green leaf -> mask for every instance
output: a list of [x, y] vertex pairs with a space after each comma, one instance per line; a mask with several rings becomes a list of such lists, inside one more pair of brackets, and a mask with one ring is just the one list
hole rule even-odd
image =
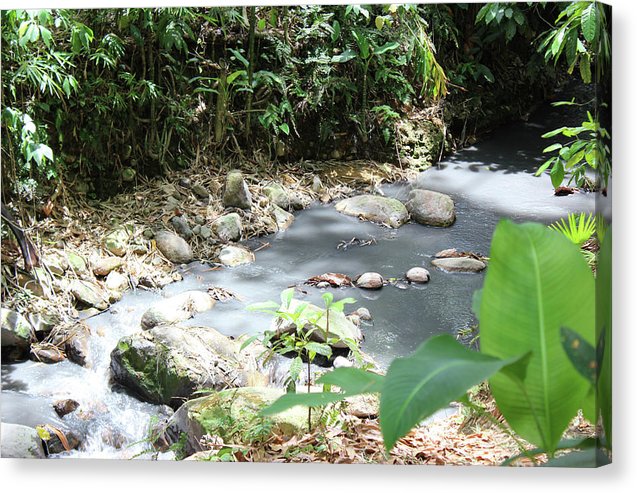
[[546, 133], [541, 136], [543, 138], [550, 138], [560, 134], [569, 128], [565, 126], [562, 127], [558, 128]]
[[281, 302], [284, 308], [288, 308], [289, 307], [293, 297], [294, 293], [294, 288], [288, 288], [284, 290], [283, 290], [280, 295]]
[[391, 450], [396, 442], [422, 420], [461, 396], [470, 388], [485, 380], [504, 367], [518, 361], [520, 357], [508, 358], [504, 360], [469, 350], [449, 335], [445, 334], [431, 338], [424, 343], [409, 357], [395, 359], [389, 367], [381, 393], [380, 414], [381, 429], [387, 451]]
[[517, 225], [509, 221], [500, 221], [493, 235], [489, 268], [485, 277], [480, 314], [480, 343], [482, 352], [500, 358], [505, 358], [531, 352], [528, 369], [522, 385], [504, 374], [493, 376], [490, 380], [492, 392], [499, 408], [512, 428], [523, 438], [550, 452], [554, 450], [569, 422], [587, 402], [590, 385], [575, 369], [563, 349], [560, 338], [560, 329], [564, 326], [570, 327], [585, 341], [592, 343], [595, 315], [594, 281], [593, 275], [577, 246], [561, 234], [540, 224], [529, 223]]
[[350, 49], [343, 51], [341, 54], [333, 56], [331, 60], [332, 63], [345, 63], [351, 60], [357, 56], [356, 52]]
[[282, 123], [279, 127], [280, 130], [287, 135], [289, 135], [290, 129], [288, 124], [286, 123]]
[[581, 26], [584, 37], [589, 43], [593, 43], [596, 37], [597, 33], [597, 6], [595, 2], [593, 2], [582, 12], [581, 19]]
[[320, 354], [328, 358], [332, 356], [332, 350], [329, 345], [316, 342], [308, 342], [304, 347], [307, 351], [311, 351], [315, 353]]
[[579, 65], [580, 73], [582, 80], [586, 83], [591, 83], [592, 79], [592, 76], [590, 62], [590, 55], [588, 53], [581, 55]]
[[340, 24], [338, 20], [334, 20], [332, 27], [333, 31], [332, 30], [331, 38], [332, 42], [336, 42], [339, 39], [341, 30]]
[[235, 49], [229, 48], [229, 51], [232, 52], [235, 57], [247, 68], [249, 67], [249, 62], [239, 51]]
[[261, 31], [265, 30], [266, 26], [266, 22], [267, 22], [265, 18], [263, 18], [259, 20], [257, 24], [257, 28], [260, 32]]
[[565, 173], [564, 167], [561, 161], [556, 160], [550, 172], [551, 183], [555, 189], [560, 186], [564, 179]]
[[374, 373], [356, 368], [338, 368], [326, 373], [317, 380], [317, 384], [326, 384], [340, 387], [344, 393], [350, 396], [359, 394], [380, 392], [384, 381], [384, 376]]
[[563, 348], [571, 362], [577, 371], [592, 384], [594, 385], [597, 379], [597, 360], [595, 347], [586, 341], [577, 333], [566, 327], [561, 327], [561, 340]]
[[374, 50], [374, 54], [379, 55], [386, 53], [387, 51], [391, 51], [394, 50], [400, 46], [400, 43], [396, 42], [389, 42]]
[[276, 311], [280, 305], [273, 301], [267, 301], [265, 302], [260, 302], [251, 304], [247, 306], [247, 310], [252, 311], [265, 311], [269, 313]]
[[[604, 238], [598, 256], [596, 286], [598, 295], [596, 299], [596, 329], [598, 341], [603, 340], [603, 344], [597, 391], [597, 402], [604, 430], [604, 435], [609, 447], [612, 447], [612, 323], [612, 226], [603, 234]], [[598, 237], [600, 229], [598, 225]]]
[[555, 143], [545, 148], [542, 152], [544, 153], [548, 153], [558, 149], [562, 148], [562, 144], [559, 143]]
[[289, 393], [282, 396], [269, 406], [261, 410], [260, 413], [263, 416], [269, 416], [283, 412], [296, 406], [317, 407], [341, 401], [347, 396], [342, 393], [324, 392], [318, 393]]
[[375, 25], [376, 27], [379, 31], [383, 29], [385, 19], [381, 16], [377, 16], [375, 19]]
[[246, 70], [239, 70], [232, 73], [228, 76], [226, 80], [227, 84], [232, 84], [238, 77], [242, 76], [247, 75], [247, 74]]

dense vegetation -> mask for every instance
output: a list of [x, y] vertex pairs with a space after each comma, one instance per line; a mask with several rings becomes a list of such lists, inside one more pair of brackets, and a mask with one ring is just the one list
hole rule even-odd
[[[4, 196], [56, 195], [75, 180], [77, 190], [103, 196], [140, 176], [155, 175], [201, 162], [218, 167], [220, 160], [237, 158], [244, 167], [275, 159], [370, 157], [396, 161], [396, 122], [423, 111], [443, 128], [446, 139], [461, 142], [480, 129], [525, 113], [534, 101], [550, 93], [564, 73], [578, 70], [586, 83], [605, 72], [611, 56], [602, 8], [587, 2], [577, 2], [566, 8], [560, 4], [521, 3], [405, 5], [123, 9], [105, 10], [10, 10], [2, 12], [2, 166]], [[593, 158], [578, 145], [565, 160], [591, 163]], [[551, 164], [557, 182], [564, 167], [557, 157]], [[590, 128], [594, 139], [600, 131]]]

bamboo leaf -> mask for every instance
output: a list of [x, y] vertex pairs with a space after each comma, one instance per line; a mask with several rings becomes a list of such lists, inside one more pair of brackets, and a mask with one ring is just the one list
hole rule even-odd
[[597, 33], [597, 6], [595, 2], [591, 2], [589, 6], [582, 12], [581, 19], [581, 26], [584, 37], [589, 43], [593, 43], [596, 37]]

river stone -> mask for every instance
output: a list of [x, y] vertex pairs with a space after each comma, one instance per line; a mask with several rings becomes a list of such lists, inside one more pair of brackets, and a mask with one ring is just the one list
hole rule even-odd
[[117, 256], [125, 256], [130, 235], [126, 228], [121, 227], [113, 230], [106, 235], [103, 239], [103, 245], [106, 250]]
[[37, 343], [33, 343], [30, 348], [29, 358], [34, 361], [50, 364], [61, 362], [67, 358], [62, 350], [62, 349], [52, 343], [39, 342]]
[[312, 201], [310, 197], [301, 192], [297, 191], [295, 192], [290, 192], [289, 197], [290, 207], [295, 210], [300, 210], [304, 209], [309, 206]]
[[324, 186], [319, 176], [315, 175], [313, 179], [312, 187], [311, 188], [314, 193], [320, 193], [324, 190]]
[[206, 199], [208, 198], [210, 193], [208, 189], [202, 185], [200, 184], [196, 184], [192, 186], [192, 190], [194, 194], [200, 198]]
[[384, 280], [382, 276], [378, 273], [374, 272], [368, 272], [361, 275], [356, 279], [355, 283], [357, 287], [367, 289], [379, 289], [383, 287]]
[[181, 237], [169, 231], [160, 231], [155, 234], [155, 239], [157, 247], [164, 256], [173, 263], [187, 263], [191, 261], [193, 257], [192, 250], [188, 243]]
[[[336, 338], [338, 340], [329, 344], [334, 348], [343, 349], [348, 347], [343, 339], [350, 339], [357, 343], [362, 341], [362, 334], [358, 326], [346, 317], [343, 312], [335, 311], [331, 310], [329, 320], [329, 330], [327, 334], [328, 339]], [[313, 304], [308, 304], [303, 315], [308, 319], [318, 318], [317, 326], [319, 330], [314, 330], [309, 337], [313, 340], [322, 343], [326, 341], [325, 334], [327, 327], [327, 323], [326, 316], [318, 317], [324, 310]], [[280, 336], [284, 333], [291, 333], [296, 331], [295, 325], [290, 322], [276, 318], [273, 322], [273, 328], [276, 336]], [[302, 302], [293, 298], [286, 312], [294, 312]], [[283, 310], [283, 306], [279, 309]]]
[[360, 320], [369, 321], [373, 320], [371, 314], [367, 308], [363, 307], [359, 307], [358, 309], [354, 311], [351, 315], [355, 315], [359, 317]]
[[116, 380], [146, 400], [154, 403], [171, 405], [175, 409], [199, 390], [222, 389], [246, 386], [253, 382], [264, 383], [262, 371], [256, 360], [258, 353], [249, 347], [240, 350], [240, 344], [211, 328], [203, 327], [182, 327], [174, 325], [165, 325], [122, 338], [111, 354], [111, 370]]
[[[200, 439], [205, 435], [219, 436], [227, 443], [240, 443], [242, 432], [259, 424], [259, 422], [268, 423], [272, 426], [271, 432], [278, 436], [289, 437], [306, 433], [308, 424], [308, 409], [304, 406], [296, 406], [266, 418], [260, 416], [258, 412], [286, 394], [283, 389], [265, 387], [246, 387], [224, 390], [184, 403], [168, 421], [163, 432], [165, 439], [168, 443], [176, 443], [185, 433], [184, 454], [189, 455], [201, 451]], [[315, 411], [312, 415], [312, 427], [317, 425], [320, 413]]]
[[83, 275], [88, 272], [87, 263], [85, 259], [81, 256], [73, 252], [67, 252], [67, 259], [69, 266], [75, 273], [79, 275]]
[[406, 206], [412, 218], [417, 222], [424, 225], [443, 227], [451, 226], [455, 220], [455, 207], [452, 199], [447, 195], [437, 192], [426, 190], [415, 189], [410, 192]]
[[345, 357], [343, 356], [338, 356], [334, 359], [333, 363], [333, 367], [336, 368], [349, 368], [354, 366], [354, 363]]
[[188, 223], [186, 219], [182, 216], [175, 216], [170, 219], [171, 224], [175, 230], [178, 235], [187, 240], [191, 239], [193, 235], [193, 232]]
[[32, 341], [36, 340], [34, 329], [24, 316], [17, 312], [6, 308], [1, 308], [1, 330], [0, 335], [2, 348], [9, 347], [16, 348], [17, 353], [26, 353]]
[[110, 272], [115, 270], [123, 265], [123, 259], [119, 257], [100, 257], [92, 260], [92, 268], [94, 275], [99, 276], [107, 276]]
[[223, 198], [223, 203], [225, 207], [235, 207], [248, 210], [252, 208], [252, 196], [240, 170], [234, 170], [229, 172], [226, 178], [225, 188]]
[[46, 456], [41, 438], [39, 436], [37, 431], [33, 428], [21, 425], [2, 422], [0, 430], [1, 448], [1, 454], [2, 458], [44, 459]]
[[53, 274], [58, 276], [62, 276], [69, 267], [69, 263], [66, 256], [62, 251], [54, 250], [44, 255], [43, 262], [51, 272]]
[[103, 310], [108, 307], [107, 295], [96, 285], [89, 282], [75, 279], [69, 285], [69, 290], [78, 302], [82, 304], [94, 307], [98, 309]]
[[219, 254], [219, 262], [226, 266], [232, 267], [249, 263], [254, 262], [255, 258], [254, 253], [244, 247], [232, 245], [228, 245], [223, 247], [223, 248]]
[[290, 196], [283, 186], [278, 183], [272, 183], [263, 188], [264, 194], [269, 198], [270, 203], [281, 208], [281, 209], [288, 210], [290, 209]]
[[421, 267], [413, 267], [406, 272], [406, 276], [407, 280], [413, 283], [427, 283], [430, 279], [430, 275], [429, 271]]
[[188, 291], [160, 301], [151, 306], [143, 315], [141, 321], [141, 326], [143, 330], [148, 330], [158, 325], [166, 324], [170, 324], [186, 320], [198, 313], [204, 312], [213, 308], [216, 302], [214, 298], [207, 293], [202, 291]]
[[81, 366], [86, 366], [90, 367], [92, 363], [89, 340], [91, 335], [90, 327], [85, 323], [81, 321], [72, 325], [62, 325], [55, 328], [50, 337], [50, 342], [63, 349], [68, 359], [73, 362]]
[[432, 260], [432, 264], [442, 270], [449, 272], [479, 272], [485, 269], [487, 265], [483, 262], [469, 257], [456, 257], [454, 258], [441, 258]]
[[342, 200], [336, 204], [335, 209], [344, 214], [358, 217], [362, 219], [387, 225], [394, 228], [398, 228], [409, 220], [409, 215], [407, 210], [401, 202], [395, 199], [380, 196], [370, 195], [361, 195]]
[[212, 235], [212, 229], [206, 226], [200, 226], [199, 235], [202, 239], [208, 240]]
[[236, 213], [231, 213], [218, 217], [212, 224], [212, 228], [219, 239], [224, 242], [235, 242], [240, 240], [242, 235], [242, 226], [241, 217]]
[[294, 215], [290, 213], [278, 206], [273, 204], [269, 210], [270, 214], [275, 221], [277, 225], [278, 231], [285, 231], [293, 223], [294, 219]]
[[111, 271], [108, 275], [105, 280], [105, 284], [108, 289], [114, 291], [119, 292], [123, 291], [127, 289], [129, 285], [129, 281], [127, 277], [120, 273], [116, 271]]
[[53, 403], [53, 407], [58, 416], [62, 417], [75, 411], [80, 405], [76, 400], [70, 399], [62, 399], [64, 400], [59, 400]]

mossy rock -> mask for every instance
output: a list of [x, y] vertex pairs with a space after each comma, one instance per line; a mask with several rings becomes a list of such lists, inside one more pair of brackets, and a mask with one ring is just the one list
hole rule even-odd
[[386, 225], [396, 229], [406, 223], [409, 219], [409, 214], [405, 206], [398, 200], [391, 198], [367, 194], [355, 196], [338, 202], [335, 207], [337, 211], [347, 215], [354, 216], [366, 220]]
[[225, 207], [236, 207], [242, 209], [250, 210], [252, 206], [252, 196], [240, 170], [234, 170], [229, 172], [226, 178], [225, 188], [223, 198], [223, 203]]

